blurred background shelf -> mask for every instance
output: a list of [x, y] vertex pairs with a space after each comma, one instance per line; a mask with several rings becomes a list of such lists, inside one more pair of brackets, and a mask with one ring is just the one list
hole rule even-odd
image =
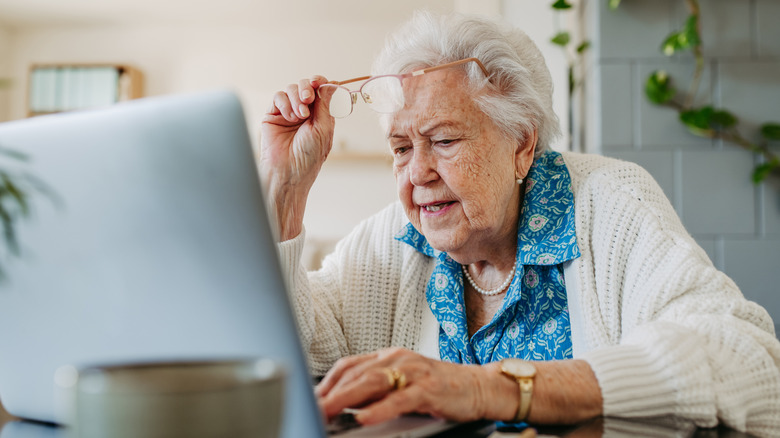
[[33, 64], [29, 72], [27, 104], [27, 115], [31, 116], [106, 106], [119, 102], [143, 97], [143, 75], [139, 70], [128, 65], [108, 63], [104, 64]]

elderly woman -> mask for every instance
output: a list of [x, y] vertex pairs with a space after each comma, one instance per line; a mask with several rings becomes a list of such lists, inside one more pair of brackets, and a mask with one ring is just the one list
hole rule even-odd
[[[598, 156], [550, 151], [560, 128], [552, 109], [552, 82], [540, 52], [524, 33], [483, 19], [419, 14], [389, 39], [373, 70], [377, 75], [352, 84], [363, 93], [355, 94], [319, 75], [278, 91], [262, 124], [261, 175], [278, 219], [281, 251], [313, 374], [327, 374], [316, 390], [327, 416], [349, 407], [361, 407], [357, 419], [364, 423], [380, 422], [408, 412], [421, 412], [456, 420], [487, 419], [541, 423], [572, 423], [600, 415], [635, 417], [672, 415], [689, 419], [704, 427], [722, 422], [737, 429], [766, 435], [780, 430], [780, 347], [767, 311], [744, 299], [735, 284], [715, 267], [687, 233], [654, 180], [638, 166]], [[331, 148], [335, 117], [348, 114], [357, 98], [380, 112], [390, 149], [400, 201], [365, 221], [340, 242], [319, 271], [307, 273], [300, 261], [304, 238], [302, 220], [309, 191]]]

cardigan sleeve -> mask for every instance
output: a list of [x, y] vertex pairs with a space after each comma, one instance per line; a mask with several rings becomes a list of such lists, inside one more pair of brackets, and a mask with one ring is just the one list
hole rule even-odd
[[335, 250], [323, 260], [322, 268], [308, 273], [300, 261], [305, 237], [301, 235], [279, 244], [280, 260], [285, 271], [293, 305], [298, 321], [301, 338], [308, 355], [311, 373], [323, 376], [340, 357], [367, 353], [395, 345], [415, 350], [419, 339], [419, 323], [425, 298], [422, 292], [426, 279], [427, 265], [421, 256], [394, 239], [395, 234], [407, 220], [399, 203], [394, 203], [361, 223], [335, 246]]
[[607, 165], [592, 170], [582, 165], [576, 192], [578, 241], [583, 257], [580, 267], [581, 299], [591, 349], [580, 356], [591, 364], [602, 390], [605, 415], [621, 417], [674, 416], [692, 420], [699, 426], [710, 427], [722, 422], [736, 429], [760, 435], [777, 434], [780, 428], [780, 344], [775, 336], [772, 320], [762, 307], [745, 299], [733, 281], [714, 267], [706, 255], [685, 230], [660, 188], [646, 171], [635, 165], [609, 160]]
[[299, 331], [303, 347], [307, 351], [310, 369], [313, 375], [323, 375], [337, 359], [347, 355], [346, 339], [340, 324], [338, 272], [325, 272], [313, 283], [301, 261], [305, 237], [305, 231], [294, 238], [279, 244], [280, 259], [291, 295], [290, 299], [297, 317]]

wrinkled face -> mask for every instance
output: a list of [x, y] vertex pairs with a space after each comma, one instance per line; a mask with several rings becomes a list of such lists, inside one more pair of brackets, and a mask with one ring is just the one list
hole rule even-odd
[[387, 135], [394, 161], [394, 172], [400, 199], [411, 222], [427, 239], [434, 248], [446, 252], [459, 263], [471, 263], [487, 258], [497, 245], [515, 244], [519, 209], [520, 189], [516, 182], [516, 169], [524, 177], [532, 161], [533, 144], [527, 147], [502, 136], [495, 124], [477, 107], [465, 85], [465, 75], [460, 69], [446, 69], [404, 80], [405, 107], [390, 117]]

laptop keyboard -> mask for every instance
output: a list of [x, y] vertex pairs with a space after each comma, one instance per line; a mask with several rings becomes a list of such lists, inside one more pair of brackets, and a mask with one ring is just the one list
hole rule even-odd
[[329, 420], [326, 426], [326, 431], [328, 435], [332, 435], [345, 432], [352, 429], [358, 428], [362, 426], [355, 418], [354, 413], [350, 412], [342, 412]]

